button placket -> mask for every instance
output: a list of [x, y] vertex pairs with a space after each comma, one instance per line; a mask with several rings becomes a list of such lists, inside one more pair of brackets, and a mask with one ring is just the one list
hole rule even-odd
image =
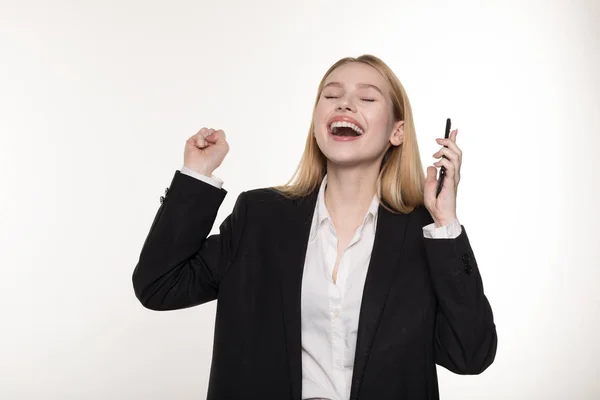
[[169, 191], [169, 187], [165, 188], [164, 196], [160, 196], [160, 200], [159, 198], [161, 204], [163, 204], [165, 200], [168, 195]]
[[465, 266], [465, 268], [464, 269], [466, 274], [470, 274], [472, 271], [471, 258], [469, 254], [468, 253], [464, 253], [466, 254], [463, 254], [462, 259]]

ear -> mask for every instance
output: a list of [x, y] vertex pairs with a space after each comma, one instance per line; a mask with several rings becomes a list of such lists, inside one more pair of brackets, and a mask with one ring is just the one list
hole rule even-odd
[[404, 135], [404, 121], [398, 121], [394, 123], [392, 133], [390, 137], [390, 143], [394, 146], [398, 146], [403, 143]]

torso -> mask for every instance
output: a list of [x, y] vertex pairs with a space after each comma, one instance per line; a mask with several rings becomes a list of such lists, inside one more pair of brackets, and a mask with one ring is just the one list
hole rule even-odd
[[338, 239], [337, 251], [337, 255], [333, 271], [332, 278], [334, 284], [336, 284], [339, 265], [345, 250], [352, 239], [356, 231], [361, 224], [361, 222], [355, 224], [353, 229], [351, 225], [348, 227], [341, 226], [339, 230], [338, 228], [339, 224], [334, 224], [336, 231]]

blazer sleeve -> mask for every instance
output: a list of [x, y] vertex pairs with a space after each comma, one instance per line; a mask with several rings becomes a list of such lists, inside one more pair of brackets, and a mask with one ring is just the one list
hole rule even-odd
[[[436, 315], [434, 344], [435, 362], [453, 372], [459, 374], [479, 374], [494, 362], [497, 346], [497, 335], [491, 307], [485, 295], [480, 272], [464, 226], [463, 225], [461, 234], [453, 239], [435, 239], [425, 238], [425, 249], [434, 288], [438, 301]], [[427, 212], [426, 224], [432, 222], [431, 215]]]
[[174, 310], [198, 305], [218, 298], [219, 284], [236, 255], [243, 232], [247, 206], [245, 192], [239, 196], [232, 212], [220, 226], [219, 233], [209, 236], [219, 208], [226, 195], [226, 191], [176, 171], [170, 186], [155, 217], [143, 246], [132, 277], [135, 294], [144, 307], [154, 310]]

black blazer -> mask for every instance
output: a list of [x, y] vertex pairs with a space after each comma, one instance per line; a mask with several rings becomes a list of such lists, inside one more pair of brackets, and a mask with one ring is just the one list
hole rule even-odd
[[[311, 222], [318, 192], [298, 200], [287, 199], [273, 189], [259, 189], [241, 193], [232, 212], [220, 226], [220, 233], [208, 237], [226, 192], [176, 171], [151, 227], [133, 274], [133, 284], [136, 296], [145, 307], [154, 310], [174, 310], [193, 306], [217, 299], [213, 354], [207, 399], [301, 400], [301, 281]], [[351, 386], [351, 399], [438, 399], [436, 363], [458, 374], [478, 374], [485, 370], [495, 359], [497, 339], [491, 308], [484, 294], [481, 277], [465, 229], [456, 239], [425, 239], [421, 228], [433, 221], [425, 208], [421, 207], [408, 214], [393, 214], [380, 206], [373, 251], [365, 283], [359, 321], [354, 370]]]

